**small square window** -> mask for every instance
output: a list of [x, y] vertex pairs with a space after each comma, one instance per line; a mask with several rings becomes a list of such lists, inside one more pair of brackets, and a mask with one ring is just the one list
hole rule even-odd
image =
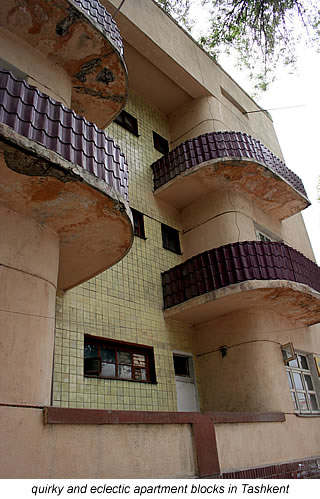
[[161, 224], [162, 235], [163, 245], [164, 248], [181, 255], [180, 241], [179, 236], [179, 231], [171, 227], [164, 224]]
[[169, 145], [168, 141], [164, 138], [160, 136], [160, 135], [153, 131], [153, 139], [154, 147], [155, 149], [163, 154], [167, 154], [169, 151]]
[[118, 379], [134, 381], [156, 383], [155, 366], [153, 348], [142, 345], [120, 342], [98, 338], [86, 335], [84, 339], [84, 375], [90, 377], [96, 377], [110, 379]]
[[115, 119], [114, 122], [133, 134], [134, 135], [138, 137], [139, 136], [138, 131], [138, 123], [136, 118], [127, 112], [123, 110]]
[[142, 213], [136, 210], [132, 209], [133, 220], [134, 230], [134, 235], [139, 237], [145, 239], [144, 219]]

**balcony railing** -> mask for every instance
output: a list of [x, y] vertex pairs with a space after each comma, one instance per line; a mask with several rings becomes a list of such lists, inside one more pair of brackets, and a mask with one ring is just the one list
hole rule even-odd
[[39, 143], [57, 153], [65, 159], [83, 168], [96, 177], [103, 180], [112, 187], [126, 199], [128, 198], [128, 174], [126, 161], [118, 146], [101, 130], [94, 125], [53, 99], [44, 94], [34, 87], [29, 85], [23, 80], [15, 78], [10, 72], [0, 69], [0, 123], [10, 127], [19, 134], [31, 140]]
[[151, 165], [154, 175], [154, 188], [157, 189], [185, 171], [191, 168], [211, 160], [215, 160], [220, 158], [249, 159], [262, 163], [269, 169], [284, 179], [295, 189], [301, 194], [306, 197], [307, 195], [301, 180], [298, 176], [288, 169], [284, 163], [272, 153], [259, 141], [242, 132], [217, 132], [200, 135], [196, 138], [188, 140], [165, 155]]
[[164, 304], [165, 309], [169, 308], [201, 295], [234, 284], [252, 280], [286, 280], [306, 285], [320, 293], [320, 268], [313, 262], [294, 249], [282, 243], [276, 242], [264, 242], [252, 241], [228, 244], [199, 254], [163, 273], [162, 277]]

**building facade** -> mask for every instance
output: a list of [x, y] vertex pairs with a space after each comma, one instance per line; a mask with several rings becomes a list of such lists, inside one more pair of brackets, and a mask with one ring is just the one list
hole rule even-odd
[[320, 275], [300, 212], [310, 204], [301, 180], [286, 166], [270, 117], [212, 59], [151, 0], [127, 0], [118, 13], [119, 0], [62, 0], [42, 2], [7, 0], [1, 10], [1, 185], [1, 281], [2, 311], [0, 316], [1, 338], [1, 473], [3, 477], [65, 478], [312, 477], [320, 474], [320, 328]]

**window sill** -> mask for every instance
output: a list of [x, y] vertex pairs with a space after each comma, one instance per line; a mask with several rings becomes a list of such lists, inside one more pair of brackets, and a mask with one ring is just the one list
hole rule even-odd
[[164, 249], [171, 252], [172, 253], [182, 256], [184, 254], [180, 251], [181, 252], [173, 250], [169, 248], [166, 248], [164, 245], [163, 248]]
[[151, 381], [139, 380], [120, 378], [113, 378], [98, 376], [94, 375], [84, 374], [84, 377], [87, 378], [98, 379], [116, 381], [122, 381], [139, 383], [155, 385], [159, 384], [156, 382], [158, 381]]
[[303, 413], [295, 412], [294, 414], [299, 417], [303, 417], [307, 418], [314, 417], [320, 417], [320, 412], [316, 413]]
[[148, 239], [146, 237], [138, 234], [134, 234], [135, 237], [139, 237], [138, 238], [146, 241]]

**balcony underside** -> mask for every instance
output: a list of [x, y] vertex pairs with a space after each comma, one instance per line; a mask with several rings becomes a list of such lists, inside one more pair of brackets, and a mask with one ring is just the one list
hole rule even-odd
[[60, 237], [60, 257], [58, 281], [58, 288], [65, 290], [71, 288], [105, 270], [123, 258], [131, 246], [133, 235], [130, 210], [126, 201], [117, 191], [103, 180], [93, 175], [81, 167], [64, 159], [58, 154], [40, 144], [20, 135], [6, 125], [1, 125], [0, 134], [0, 204], [11, 210], [33, 218], [40, 224], [45, 224], [53, 229]]
[[263, 210], [282, 220], [296, 214], [310, 205], [308, 199], [277, 174], [260, 162], [246, 158], [230, 158], [226, 157], [207, 161], [184, 171], [154, 191], [155, 197], [180, 210], [197, 200], [213, 192], [223, 189], [232, 189], [252, 198]]
[[103, 128], [112, 121], [121, 110], [125, 104], [127, 97], [128, 80], [126, 67], [123, 58], [123, 49], [120, 34], [112, 18], [98, 2], [91, 0], [87, 1], [77, 0], [57, 0], [53, 1], [35, 0], [29, 0], [22, 2], [18, 0], [6, 0], [1, 7], [0, 18], [0, 24], [61, 66], [71, 78], [72, 84], [72, 98], [71, 107], [80, 115], [97, 124], [99, 128]]
[[151, 165], [154, 177], [154, 193], [157, 198], [180, 210], [209, 193], [223, 189], [235, 189], [254, 199], [261, 207], [281, 220], [291, 216], [299, 212], [310, 204], [301, 179], [286, 167], [286, 165], [259, 141], [243, 132], [213, 132], [204, 134], [184, 142]]
[[164, 317], [167, 319], [172, 319], [191, 324], [196, 324], [209, 321], [217, 317], [223, 316], [243, 309], [258, 308], [267, 309], [274, 312], [285, 315], [288, 319], [299, 321], [308, 325], [314, 324], [320, 322], [320, 293], [305, 285], [285, 280], [277, 280], [261, 281], [253, 280], [235, 284], [192, 298], [185, 302], [169, 308], [164, 311]]
[[314, 324], [320, 321], [320, 268], [312, 261], [291, 247], [279, 242], [246, 241], [226, 245], [203, 252], [172, 268], [162, 274], [165, 317], [195, 324], [242, 309], [261, 307], [283, 313], [288, 317], [306, 324]]

